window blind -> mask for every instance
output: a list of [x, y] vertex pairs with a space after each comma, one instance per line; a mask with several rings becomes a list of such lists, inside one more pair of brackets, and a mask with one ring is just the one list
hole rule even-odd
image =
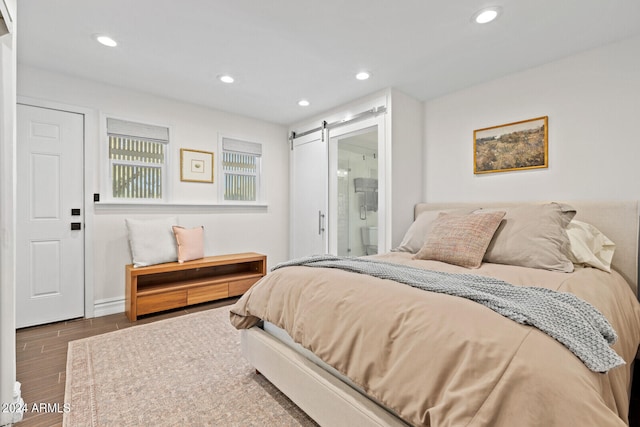
[[166, 127], [145, 124], [111, 118], [107, 118], [107, 134], [114, 136], [120, 136], [144, 139], [167, 143], [169, 142], [169, 129]]
[[227, 138], [223, 138], [222, 142], [223, 146], [223, 151], [231, 151], [258, 156], [262, 156], [262, 144], [232, 139]]

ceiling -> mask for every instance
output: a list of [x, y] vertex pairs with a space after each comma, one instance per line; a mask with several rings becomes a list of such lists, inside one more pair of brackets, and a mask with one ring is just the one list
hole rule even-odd
[[[429, 100], [454, 91], [558, 59], [571, 54], [640, 34], [640, 1], [635, 0], [451, 0], [163, 0], [19, 0], [18, 5], [18, 59], [20, 63], [282, 124], [292, 124], [346, 102], [391, 86], [421, 100]], [[493, 23], [481, 25], [471, 22], [471, 16], [483, 6], [502, 6], [502, 15]], [[108, 34], [120, 43], [118, 47], [110, 48], [97, 44], [94, 34]], [[233, 84], [222, 83], [216, 77], [227, 72], [237, 78]], [[357, 81], [353, 75], [362, 70], [370, 71], [372, 77], [365, 81]], [[301, 108], [297, 103], [302, 98], [310, 100], [311, 106]]]

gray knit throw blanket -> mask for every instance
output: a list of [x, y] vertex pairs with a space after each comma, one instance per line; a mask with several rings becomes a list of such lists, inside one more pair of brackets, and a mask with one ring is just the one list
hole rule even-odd
[[608, 321], [595, 307], [572, 294], [536, 287], [526, 287], [516, 286], [495, 278], [470, 274], [457, 274], [434, 271], [362, 258], [348, 258], [325, 255], [303, 258], [281, 263], [275, 266], [272, 270], [292, 266], [300, 266], [334, 268], [391, 280], [424, 290], [465, 298], [481, 304], [500, 314], [521, 324], [535, 327], [563, 344], [579, 358], [591, 371], [604, 372], [624, 364], [624, 360], [609, 346], [617, 341], [616, 333]]

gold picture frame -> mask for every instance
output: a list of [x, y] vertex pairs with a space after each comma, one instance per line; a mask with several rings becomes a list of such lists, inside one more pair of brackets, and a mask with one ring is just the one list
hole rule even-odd
[[486, 128], [474, 130], [474, 174], [479, 174], [499, 172], [525, 170], [541, 168], [548, 168], [548, 116], [535, 118]]
[[205, 151], [186, 149], [182, 148], [180, 151], [180, 177], [181, 181], [190, 182], [214, 183], [214, 153]]

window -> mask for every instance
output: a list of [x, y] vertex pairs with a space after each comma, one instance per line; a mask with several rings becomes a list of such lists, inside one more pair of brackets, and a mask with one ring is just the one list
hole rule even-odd
[[169, 128], [137, 123], [111, 118], [107, 118], [107, 128], [109, 152], [109, 163], [111, 194], [113, 199], [146, 200], [163, 200], [165, 196], [165, 188], [167, 149], [167, 145], [169, 141]]
[[248, 142], [226, 138], [222, 138], [222, 168], [224, 188], [224, 201], [258, 202], [261, 201], [261, 167], [262, 145], [258, 143]]

